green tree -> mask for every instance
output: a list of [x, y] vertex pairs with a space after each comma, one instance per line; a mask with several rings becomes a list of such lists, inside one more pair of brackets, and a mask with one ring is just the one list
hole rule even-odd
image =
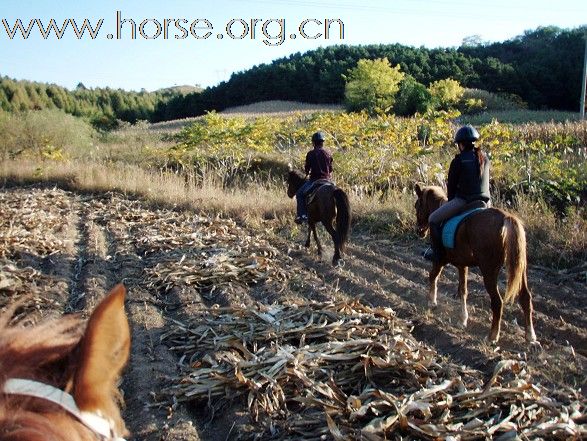
[[345, 102], [349, 111], [355, 111], [366, 110], [369, 114], [386, 113], [393, 107], [395, 96], [399, 89], [399, 85], [405, 75], [400, 70], [399, 65], [392, 68], [387, 58], [380, 58], [373, 60], [362, 59], [358, 61], [357, 66], [349, 70], [348, 75], [344, 77], [346, 81], [345, 90]]
[[404, 79], [400, 84], [399, 92], [397, 93], [393, 109], [395, 114], [403, 116], [410, 116], [416, 113], [425, 113], [428, 109], [432, 107], [432, 96], [429, 90], [422, 84], [417, 81], [410, 75], [406, 75]]

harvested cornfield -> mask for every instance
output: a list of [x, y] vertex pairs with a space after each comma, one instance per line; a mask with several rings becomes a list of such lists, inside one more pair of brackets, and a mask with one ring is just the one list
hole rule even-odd
[[172, 207], [152, 206], [120, 194], [79, 194], [52, 188], [4, 188], [0, 195], [0, 308], [21, 300], [18, 317], [31, 324], [50, 316], [73, 312], [87, 315], [111, 286], [122, 281], [128, 287], [127, 308], [132, 328], [132, 356], [121, 385], [126, 403], [124, 417], [135, 440], [314, 439], [578, 439], [586, 435], [587, 298], [584, 276], [530, 267], [529, 282], [535, 298], [536, 331], [542, 347], [529, 348], [525, 342], [520, 311], [515, 306], [506, 309], [499, 347], [485, 343], [490, 320], [489, 299], [477, 274], [472, 270], [470, 286], [470, 326], [464, 330], [457, 328], [456, 271], [447, 269], [440, 285], [440, 307], [434, 311], [426, 309], [427, 264], [418, 257], [419, 243], [395, 242], [354, 232], [345, 268], [333, 269], [327, 256], [320, 260], [300, 246], [304, 238], [273, 228], [270, 220], [263, 229], [253, 229], [226, 218], [211, 218]]
[[[550, 439], [587, 435], [587, 427], [574, 422], [585, 417], [585, 403], [578, 399], [571, 401], [534, 384], [526, 364], [519, 360], [501, 360], [487, 381], [480, 372], [451, 363], [415, 339], [404, 321], [398, 319], [391, 309], [366, 307], [358, 301], [341, 303], [262, 306], [258, 308], [214, 308], [196, 315], [188, 324], [175, 322], [162, 337], [181, 360], [182, 373], [163, 394], [170, 403], [207, 402], [207, 406], [219, 412], [226, 403], [238, 396], [246, 401], [252, 420], [259, 423], [265, 439], [422, 439], [484, 439], [488, 436], [503, 439], [544, 437]], [[258, 439], [260, 433], [252, 433], [247, 438]]]

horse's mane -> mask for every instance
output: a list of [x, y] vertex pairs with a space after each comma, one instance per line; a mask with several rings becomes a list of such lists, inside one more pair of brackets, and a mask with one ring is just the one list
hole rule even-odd
[[[32, 379], [52, 385], [65, 390], [71, 382], [72, 370], [69, 361], [79, 342], [83, 331], [82, 320], [77, 316], [66, 316], [59, 319], [49, 320], [33, 327], [25, 327], [18, 323], [10, 325], [15, 306], [0, 315], [0, 390], [2, 390], [7, 379], [14, 378]], [[90, 432], [81, 424], [56, 408], [54, 404], [43, 400], [0, 393], [0, 439], [5, 440], [33, 441], [62, 440], [74, 440], [95, 439], [87, 436]], [[51, 420], [46, 416], [51, 413]]]
[[296, 178], [299, 180], [305, 180], [305, 175], [301, 172], [297, 170], [291, 169], [293, 170], [289, 170], [289, 176], [292, 177]]
[[429, 186], [424, 188], [424, 192], [426, 193], [426, 197], [430, 202], [434, 202], [438, 201], [440, 204], [444, 203], [447, 199], [446, 193], [442, 187], [438, 186]]

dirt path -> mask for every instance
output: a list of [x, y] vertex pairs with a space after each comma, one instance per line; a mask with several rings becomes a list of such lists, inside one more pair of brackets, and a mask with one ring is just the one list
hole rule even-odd
[[[524, 340], [522, 315], [517, 305], [506, 308], [499, 347], [485, 343], [490, 321], [489, 298], [476, 271], [470, 273], [469, 327], [465, 330], [456, 327], [460, 303], [452, 297], [458, 288], [455, 268], [446, 268], [439, 285], [439, 307], [434, 311], [428, 310], [425, 303], [428, 264], [419, 257], [421, 242], [397, 242], [354, 234], [344, 269], [334, 269], [327, 255], [321, 260], [300, 245], [303, 241], [302, 232], [293, 243], [276, 233], [266, 238], [274, 248], [267, 255], [267, 261], [278, 268], [275, 274], [288, 274], [262, 283], [247, 285], [231, 283], [211, 292], [183, 282], [166, 289], [149, 281], [156, 268], [184, 268], [191, 257], [217, 262], [219, 256], [242, 254], [247, 259], [251, 246], [258, 246], [256, 236], [267, 235], [243, 229], [232, 239], [227, 237], [229, 224], [198, 218], [195, 214], [152, 208], [115, 194], [85, 195], [55, 189], [13, 188], [0, 190], [0, 203], [5, 209], [0, 218], [0, 275], [21, 281], [0, 290], [3, 304], [27, 292], [35, 292], [43, 299], [36, 313], [39, 317], [53, 313], [75, 311], [88, 315], [111, 286], [123, 280], [128, 289], [127, 309], [132, 328], [132, 355], [122, 383], [126, 406], [124, 417], [134, 440], [229, 440], [248, 420], [241, 404], [236, 402], [209, 424], [210, 415], [205, 406], [155, 406], [168, 378], [178, 373], [179, 359], [160, 339], [172, 320], [184, 321], [196, 311], [218, 304], [222, 306], [243, 304], [354, 298], [360, 297], [367, 304], [392, 307], [400, 317], [412, 323], [414, 335], [452, 361], [488, 372], [500, 358], [520, 358], [526, 360], [538, 383], [563, 391], [581, 390], [586, 396], [587, 352], [587, 292], [585, 284], [550, 272], [530, 268], [529, 281], [535, 300], [535, 326], [543, 351], [530, 352]], [[187, 239], [177, 245], [172, 244], [174, 237]], [[159, 243], [145, 240], [160, 235]], [[240, 248], [245, 237], [253, 238]]]

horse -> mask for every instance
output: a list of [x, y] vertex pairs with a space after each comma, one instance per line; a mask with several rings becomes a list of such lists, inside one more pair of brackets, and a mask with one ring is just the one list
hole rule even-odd
[[[344, 191], [335, 185], [322, 185], [316, 190], [312, 199], [308, 205], [308, 233], [305, 247], [310, 248], [311, 236], [313, 234], [318, 250], [318, 255], [322, 256], [322, 247], [317, 235], [316, 228], [316, 223], [321, 222], [333, 240], [335, 251], [332, 259], [332, 263], [335, 267], [341, 263], [341, 253], [344, 252], [350, 235], [351, 215], [351, 210], [348, 197]], [[287, 180], [288, 187], [287, 192], [288, 197], [293, 198], [298, 190], [306, 181], [305, 176], [295, 170], [290, 169], [288, 173]], [[332, 225], [335, 220], [336, 228]]]
[[[517, 299], [524, 313], [525, 325], [525, 339], [531, 343], [537, 342], [533, 324], [533, 313], [532, 296], [527, 283], [526, 235], [521, 219], [512, 214], [497, 208], [486, 208], [465, 219], [458, 228], [453, 249], [446, 249], [441, 261], [433, 264], [429, 274], [429, 291], [427, 300], [430, 307], [437, 307], [437, 281], [445, 264], [450, 263], [457, 267], [459, 274], [458, 292], [461, 303], [460, 325], [465, 329], [468, 320], [467, 301], [467, 279], [469, 266], [478, 266], [483, 277], [484, 285], [491, 298], [492, 320], [491, 328], [488, 338], [491, 343], [499, 341], [500, 327], [504, 303], [510, 303]], [[430, 214], [447, 200], [444, 190], [436, 186], [425, 187], [418, 183], [414, 187], [418, 198], [415, 204], [417, 223], [417, 232], [420, 237], [425, 237], [429, 228], [428, 218]], [[507, 287], [504, 298], [500, 295], [497, 284], [499, 273], [505, 261], [507, 272]]]
[[125, 288], [118, 284], [97, 307], [90, 317], [84, 331], [82, 319], [76, 315], [66, 315], [61, 318], [45, 322], [33, 327], [24, 327], [18, 324], [10, 324], [15, 311], [23, 302], [15, 304], [0, 316], [0, 438], [5, 441], [57, 441], [122, 440], [128, 433], [119, 410], [121, 395], [117, 388], [117, 380], [129, 357], [130, 345], [130, 333], [128, 321], [124, 311]]

